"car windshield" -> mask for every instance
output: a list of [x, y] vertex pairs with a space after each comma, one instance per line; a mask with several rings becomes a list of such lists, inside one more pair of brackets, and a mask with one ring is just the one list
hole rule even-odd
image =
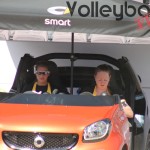
[[12, 94], [5, 96], [1, 93], [1, 95], [3, 95], [4, 99], [0, 101], [0, 103], [23, 104], [31, 104], [48, 105], [59, 105], [76, 106], [111, 106], [117, 103], [118, 103], [119, 99], [117, 96], [99, 96], [81, 95], [74, 95], [56, 94], [22, 94], [12, 95]]

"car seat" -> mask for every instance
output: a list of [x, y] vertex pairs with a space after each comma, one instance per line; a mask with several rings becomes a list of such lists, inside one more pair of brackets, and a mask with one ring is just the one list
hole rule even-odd
[[63, 92], [64, 93], [68, 93], [68, 92], [65, 86], [62, 82], [59, 75], [58, 68], [55, 62], [51, 61], [48, 61], [49, 65], [49, 69], [51, 73], [48, 79], [48, 80], [52, 85], [56, 85], [55, 86], [58, 90], [59, 91]]
[[123, 96], [124, 95], [125, 85], [123, 81], [122, 77], [119, 70], [114, 70], [113, 68], [111, 78], [109, 85], [110, 90], [112, 93], [113, 94], [120, 94], [118, 95]]

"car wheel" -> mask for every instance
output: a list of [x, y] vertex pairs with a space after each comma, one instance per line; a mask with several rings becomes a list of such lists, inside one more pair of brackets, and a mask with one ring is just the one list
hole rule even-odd
[[144, 150], [150, 150], [150, 133], [149, 133], [147, 138], [146, 149]]

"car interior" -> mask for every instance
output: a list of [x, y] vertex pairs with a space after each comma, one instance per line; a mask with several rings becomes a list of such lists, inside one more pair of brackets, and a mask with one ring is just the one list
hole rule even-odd
[[[14, 83], [11, 89], [17, 91], [17, 93], [22, 93], [23, 89], [23, 87], [35, 81], [34, 69], [34, 65], [40, 59], [35, 59], [31, 56], [27, 54], [21, 59], [21, 60], [18, 68]], [[92, 86], [92, 88], [95, 84], [94, 77], [94, 71], [97, 66], [93, 67], [79, 66], [74, 66], [73, 69], [73, 94], [76, 95], [81, 93], [82, 92], [86, 92], [87, 88], [87, 87]], [[48, 79], [51, 84], [55, 84], [57, 88], [61, 88], [65, 89], [62, 91], [68, 90], [68, 93], [70, 93], [71, 81], [71, 66], [57, 66], [57, 65], [54, 61], [50, 60], [49, 61], [49, 66], [51, 73], [50, 77]], [[111, 90], [113, 94], [117, 94], [121, 95], [125, 94], [123, 92], [125, 87], [121, 74], [119, 70], [113, 68], [112, 70], [112, 74], [110, 82], [110, 90]]]

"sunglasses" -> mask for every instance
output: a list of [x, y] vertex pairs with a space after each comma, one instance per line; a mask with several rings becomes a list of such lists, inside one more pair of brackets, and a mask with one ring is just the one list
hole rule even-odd
[[35, 74], [40, 75], [49, 75], [50, 73], [50, 71], [36, 71]]

